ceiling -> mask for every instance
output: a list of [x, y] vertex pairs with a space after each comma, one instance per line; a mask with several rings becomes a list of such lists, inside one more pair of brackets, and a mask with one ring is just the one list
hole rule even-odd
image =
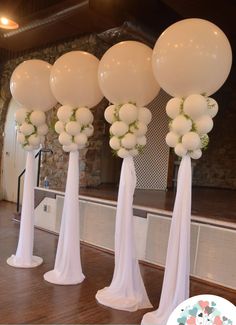
[[122, 24], [125, 21], [130, 21], [147, 29], [156, 37], [167, 27], [171, 24], [181, 19], [193, 17], [208, 19], [217, 25], [225, 32], [234, 48], [236, 43], [236, 30], [235, 26], [236, 8], [236, 0], [215, 1], [209, 0], [97, 0], [7, 0], [0, 0], [0, 12], [10, 16], [18, 22], [20, 26], [19, 30], [12, 31], [0, 30], [0, 60], [14, 54], [16, 55], [34, 48], [44, 47], [46, 45], [77, 36], [89, 33], [98, 33]]

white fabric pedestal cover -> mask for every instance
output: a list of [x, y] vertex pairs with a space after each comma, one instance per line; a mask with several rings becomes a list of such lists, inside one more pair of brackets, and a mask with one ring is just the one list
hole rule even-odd
[[135, 251], [134, 226], [134, 219], [132, 210], [133, 198], [136, 182], [136, 176], [134, 164], [132, 157], [128, 157], [123, 160], [120, 179], [116, 217], [115, 242], [115, 268], [112, 281], [110, 286], [98, 291], [96, 295], [96, 298], [98, 302], [109, 307], [116, 309], [128, 311], [135, 311], [144, 308], [151, 308], [152, 306], [147, 295], [140, 272], [139, 266]]
[[26, 165], [26, 169], [24, 183], [23, 196], [20, 228], [19, 239], [16, 254], [7, 259], [7, 264], [14, 267], [23, 268], [31, 268], [35, 267], [39, 265], [44, 261], [41, 257], [33, 256], [34, 229], [34, 197], [35, 175], [35, 165], [34, 152], [30, 150], [27, 154]]
[[65, 196], [58, 244], [54, 269], [44, 274], [44, 279], [49, 282], [61, 285], [74, 285], [82, 282], [85, 277], [82, 272], [80, 253], [80, 241], [79, 218], [79, 201], [78, 197], [79, 193], [79, 151], [70, 152], [69, 157], [69, 162]]
[[190, 263], [190, 233], [191, 211], [191, 190], [192, 182], [191, 159], [188, 155], [182, 158], [178, 174], [177, 191], [174, 208], [172, 219], [170, 232], [167, 252], [165, 272], [159, 308], [155, 311], [145, 314], [142, 320], [142, 325], [147, 325], [151, 324], [160, 325], [166, 325], [169, 316], [178, 305], [189, 297], [189, 285]]

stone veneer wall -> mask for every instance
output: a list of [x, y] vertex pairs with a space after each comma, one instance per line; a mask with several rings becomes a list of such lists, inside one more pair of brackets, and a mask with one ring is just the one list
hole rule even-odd
[[[1, 68], [1, 75], [0, 80], [1, 84], [0, 99], [0, 155], [2, 155], [3, 143], [3, 135], [4, 127], [8, 106], [11, 96], [9, 86], [10, 77], [15, 67], [25, 60], [32, 59], [41, 59], [53, 64], [57, 58], [67, 52], [75, 50], [82, 50], [91, 53], [100, 58], [109, 46], [95, 35], [89, 35], [68, 41], [58, 45], [54, 45], [28, 53], [15, 59], [7, 61]], [[92, 110], [94, 115], [94, 123], [95, 131], [94, 135], [90, 140], [89, 146], [85, 149], [80, 151], [80, 186], [98, 186], [101, 182], [101, 149], [104, 139], [104, 120], [103, 116], [104, 110], [108, 102], [104, 99], [97, 107]], [[47, 113], [47, 119], [51, 126], [50, 131], [46, 138], [45, 147], [53, 149], [53, 156], [49, 153], [43, 155], [41, 170], [41, 183], [46, 175], [48, 175], [50, 187], [56, 189], [64, 189], [65, 185], [68, 161], [68, 153], [63, 152], [62, 148], [57, 139], [58, 136], [53, 129], [53, 123], [56, 119], [56, 107]]]

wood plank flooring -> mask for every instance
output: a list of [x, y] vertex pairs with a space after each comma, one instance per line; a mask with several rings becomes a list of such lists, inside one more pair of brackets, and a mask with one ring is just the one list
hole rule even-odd
[[[44, 263], [36, 269], [18, 269], [10, 267], [6, 264], [6, 260], [11, 254], [15, 252], [18, 239], [19, 225], [11, 220], [13, 212], [15, 212], [15, 204], [9, 203], [2, 201], [0, 204], [0, 324], [119, 324], [140, 324], [142, 315], [149, 310], [143, 310], [131, 313], [114, 310], [99, 305], [96, 301], [94, 297], [97, 291], [110, 283], [113, 271], [114, 263], [114, 259], [113, 255], [85, 245], [81, 245], [81, 253], [83, 269], [86, 278], [82, 284], [74, 286], [59, 286], [47, 283], [43, 279], [43, 274], [53, 268], [58, 236], [39, 230], [35, 230], [35, 255], [43, 257]], [[150, 300], [157, 309], [162, 284], [163, 274], [163, 270], [158, 269], [147, 265], [141, 265], [141, 270]], [[236, 293], [235, 291], [212, 285], [196, 280], [191, 280], [191, 295], [204, 294], [217, 294], [236, 304]]]

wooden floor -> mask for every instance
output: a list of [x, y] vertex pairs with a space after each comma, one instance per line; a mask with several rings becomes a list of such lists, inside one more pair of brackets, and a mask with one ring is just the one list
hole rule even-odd
[[[99, 305], [94, 298], [97, 291], [110, 283], [113, 271], [114, 257], [110, 254], [82, 244], [81, 251], [83, 270], [86, 278], [82, 284], [74, 286], [60, 286], [49, 284], [43, 280], [43, 274], [53, 268], [54, 260], [58, 237], [40, 230], [35, 230], [35, 254], [44, 258], [44, 263], [36, 269], [18, 269], [10, 267], [6, 263], [6, 259], [15, 251], [18, 239], [19, 225], [11, 220], [16, 205], [2, 201], [0, 204], [0, 324], [7, 324], [11, 323], [20, 324], [54, 324], [140, 324], [142, 315], [149, 310], [143, 310], [131, 313], [113, 310]], [[158, 304], [162, 283], [163, 275], [163, 271], [156, 268], [145, 265], [141, 265], [141, 269], [145, 284], [151, 301], [156, 309]], [[191, 280], [191, 295], [206, 294], [213, 294], [221, 296], [236, 304], [236, 292], [217, 286], [213, 286], [197, 280]]]

